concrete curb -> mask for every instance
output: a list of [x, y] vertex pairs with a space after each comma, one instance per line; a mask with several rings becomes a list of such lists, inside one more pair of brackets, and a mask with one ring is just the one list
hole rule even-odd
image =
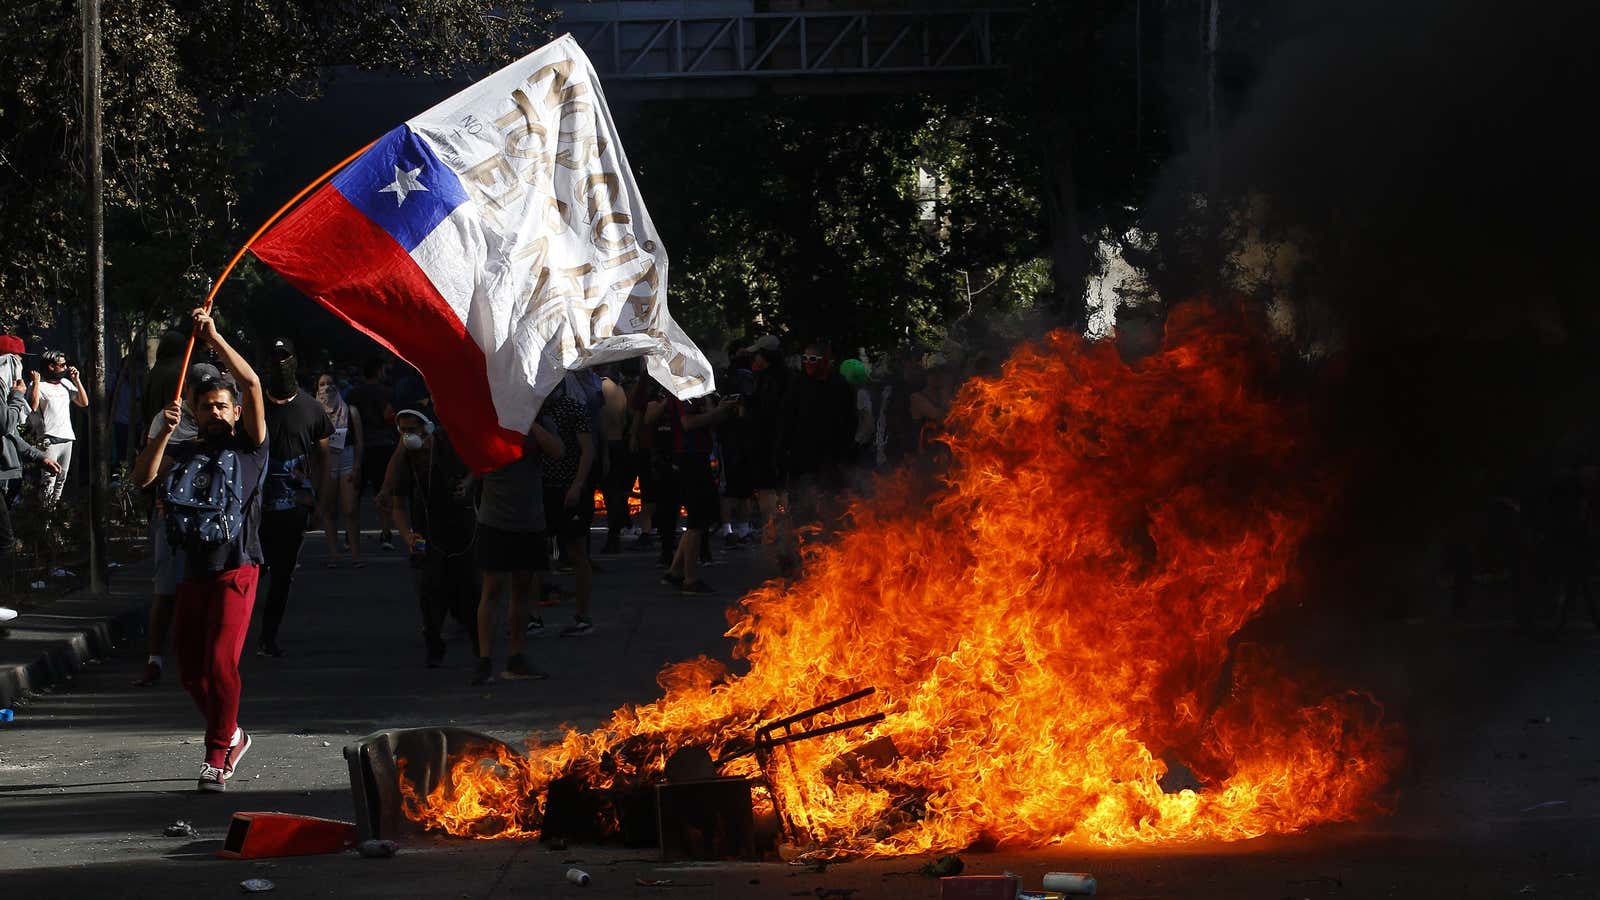
[[[133, 590], [129, 573], [115, 578], [109, 595], [97, 599], [85, 591], [73, 592], [47, 607], [49, 612], [27, 613], [6, 629], [6, 637], [0, 640], [0, 655], [7, 644], [32, 644], [38, 646], [20, 648], [28, 658], [22, 662], [0, 662], [0, 707], [12, 707], [32, 694], [69, 681], [91, 661], [110, 654], [120, 642], [140, 628], [144, 620], [146, 595]], [[87, 615], [73, 615], [73, 606], [88, 601], [101, 608]], [[134, 566], [135, 571], [143, 571], [143, 566]], [[146, 576], [140, 583], [149, 583]]]

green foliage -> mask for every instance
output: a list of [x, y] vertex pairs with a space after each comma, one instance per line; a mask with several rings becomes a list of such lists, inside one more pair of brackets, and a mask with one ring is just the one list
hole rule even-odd
[[968, 286], [989, 306], [1028, 306], [1048, 287], [1032, 262], [1043, 250], [1042, 219], [1029, 168], [1017, 153], [1006, 125], [976, 96], [953, 101], [909, 97], [763, 97], [747, 101], [675, 102], [648, 107], [625, 132], [640, 179], [673, 258], [671, 279], [675, 316], [709, 343], [766, 331], [833, 338], [841, 347], [888, 347], [908, 339], [933, 340], [950, 320], [969, 311]]
[[[131, 325], [174, 311], [173, 296], [196, 296], [242, 236], [232, 213], [245, 179], [242, 160], [250, 146], [241, 123], [245, 111], [317, 95], [324, 67], [349, 64], [429, 75], [471, 74], [505, 63], [544, 39], [548, 17], [530, 2], [483, 0], [335, 0], [313, 4], [299, 0], [121, 0], [103, 3], [103, 99], [108, 299], [112, 313]], [[83, 263], [80, 5], [69, 0], [0, 4], [0, 140], [0, 241], [8, 250], [0, 272], [0, 328], [45, 327], [80, 297]]]

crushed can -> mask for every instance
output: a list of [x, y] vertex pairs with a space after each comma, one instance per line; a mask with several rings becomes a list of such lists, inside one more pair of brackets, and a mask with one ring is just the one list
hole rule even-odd
[[1045, 890], [1058, 892], [1065, 895], [1082, 896], [1094, 895], [1097, 890], [1097, 880], [1090, 874], [1084, 873], [1050, 872], [1044, 875], [1042, 883]]

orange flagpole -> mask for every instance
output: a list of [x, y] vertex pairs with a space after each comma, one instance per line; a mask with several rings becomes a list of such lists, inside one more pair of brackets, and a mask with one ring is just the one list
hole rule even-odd
[[[208, 314], [213, 306], [215, 297], [226, 280], [247, 251], [265, 232], [310, 192], [320, 186], [344, 167], [367, 151], [375, 144], [374, 140], [345, 158], [301, 189], [275, 212], [249, 237], [228, 262], [209, 290], [203, 307]], [[198, 333], [198, 326], [191, 334], [185, 351], [174, 400], [181, 401], [186, 377]]]

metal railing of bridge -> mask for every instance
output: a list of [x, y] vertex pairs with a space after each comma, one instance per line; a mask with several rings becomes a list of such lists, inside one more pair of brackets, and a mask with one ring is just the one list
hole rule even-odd
[[1008, 8], [842, 11], [679, 16], [615, 15], [587, 17], [582, 8], [569, 9], [554, 27], [569, 31], [585, 50], [600, 73], [612, 79], [759, 78], [857, 74], [909, 74], [982, 71], [1002, 68], [1010, 30], [1021, 24], [1021, 10]]

